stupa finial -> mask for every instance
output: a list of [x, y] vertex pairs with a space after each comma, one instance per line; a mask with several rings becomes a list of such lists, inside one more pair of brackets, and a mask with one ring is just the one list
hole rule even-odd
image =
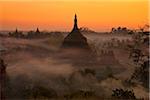
[[75, 13], [74, 24], [74, 28], [72, 29], [78, 29], [77, 20], [77, 15]]

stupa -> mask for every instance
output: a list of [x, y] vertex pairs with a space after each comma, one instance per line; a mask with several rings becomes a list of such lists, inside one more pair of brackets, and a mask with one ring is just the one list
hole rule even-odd
[[88, 45], [86, 37], [83, 36], [80, 31], [78, 27], [77, 20], [77, 15], [75, 14], [74, 22], [74, 26], [72, 30], [64, 39], [62, 46], [64, 48], [77, 48], [86, 49], [90, 49], [89, 45]]

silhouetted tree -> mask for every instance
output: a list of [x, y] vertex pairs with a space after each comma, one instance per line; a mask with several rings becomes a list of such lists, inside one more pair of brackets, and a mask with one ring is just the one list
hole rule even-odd
[[134, 31], [131, 30], [127, 33], [130, 34], [132, 34], [130, 35], [134, 34]]
[[134, 72], [131, 78], [131, 79], [135, 79], [140, 82], [141, 82], [144, 87], [149, 88], [149, 60], [148, 60], [144, 62], [143, 62], [140, 67], [137, 67]]
[[114, 91], [113, 89], [112, 97], [115, 99], [136, 99], [136, 98], [133, 91], [120, 89], [115, 89]]
[[120, 26], [116, 29], [121, 30], [121, 27]]
[[3, 59], [0, 59], [0, 73], [1, 75], [5, 73], [6, 73], [6, 66], [8, 65], [5, 64]]
[[7, 66], [4, 62], [4, 60], [0, 58], [0, 100], [5, 100], [6, 96], [5, 88], [6, 86], [5, 87], [6, 83], [5, 85], [6, 81], [6, 66]]
[[130, 56], [129, 57], [133, 59], [134, 63], [138, 64], [140, 60], [141, 60], [144, 55], [143, 55], [141, 50], [139, 49], [135, 49], [133, 48], [130, 53]]
[[113, 27], [111, 30], [112, 33], [115, 33], [116, 31], [115, 27], [114, 29]]
[[[131, 46], [132, 50], [131, 48], [130, 55], [130, 57], [136, 65], [136, 68], [132, 76], [131, 77], [131, 81], [135, 80], [140, 83], [145, 87], [148, 88], [149, 86], [148, 87], [149, 83], [149, 55], [145, 54], [144, 55], [144, 50], [140, 47], [147, 46], [142, 44], [145, 44], [143, 43], [144, 39], [143, 37], [144, 37], [143, 33], [144, 29], [142, 29], [141, 32], [139, 32], [135, 34], [134, 35], [133, 39], [134, 45]], [[148, 50], [148, 47], [147, 48]]]

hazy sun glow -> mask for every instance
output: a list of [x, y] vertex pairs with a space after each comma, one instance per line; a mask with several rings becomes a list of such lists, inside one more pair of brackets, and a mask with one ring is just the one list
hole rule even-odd
[[76, 13], [78, 17], [79, 26], [85, 26], [97, 31], [108, 31], [113, 27], [122, 26], [126, 26], [130, 28], [138, 28], [138, 27], [148, 23], [148, 0], [76, 0], [78, 1], [72, 0], [37, 0], [0, 0], [0, 30], [13, 30], [17, 27], [22, 30], [29, 30], [34, 29], [38, 27], [43, 30], [53, 30], [67, 31], [71, 30], [72, 27], [74, 14]]

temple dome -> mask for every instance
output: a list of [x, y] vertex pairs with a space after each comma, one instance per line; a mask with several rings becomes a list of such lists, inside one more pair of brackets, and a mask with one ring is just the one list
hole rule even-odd
[[71, 48], [69, 47], [73, 48], [77, 48], [90, 49], [88, 44], [87, 41], [86, 37], [83, 36], [80, 31], [78, 27], [77, 20], [77, 15], [75, 14], [74, 22], [74, 26], [72, 30], [65, 38], [62, 45], [63, 48]]

